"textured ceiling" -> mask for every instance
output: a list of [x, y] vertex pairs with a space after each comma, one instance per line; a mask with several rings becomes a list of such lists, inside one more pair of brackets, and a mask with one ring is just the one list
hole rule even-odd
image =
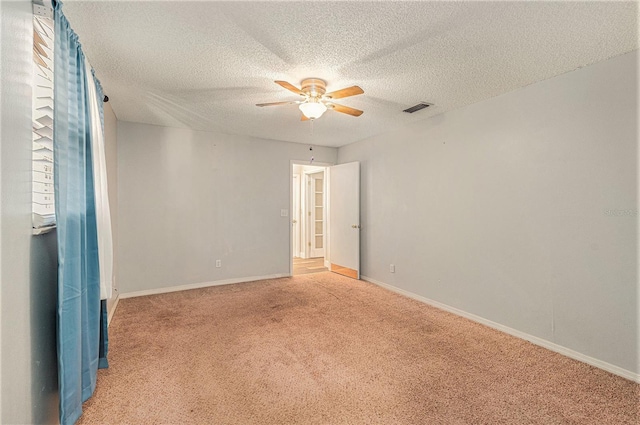
[[[117, 117], [122, 120], [328, 146], [342, 146], [427, 117], [483, 100], [638, 48], [638, 4], [634, 2], [276, 2], [162, 2], [66, 1], [63, 7], [109, 97]], [[359, 119], [330, 110], [313, 124], [302, 122], [296, 105], [260, 108], [253, 104], [299, 98], [272, 82], [283, 79], [299, 86], [300, 80], [310, 77], [326, 79], [329, 91], [356, 84], [363, 88], [366, 94], [339, 100], [342, 104], [366, 111]], [[434, 106], [411, 116], [401, 111], [423, 100]]]

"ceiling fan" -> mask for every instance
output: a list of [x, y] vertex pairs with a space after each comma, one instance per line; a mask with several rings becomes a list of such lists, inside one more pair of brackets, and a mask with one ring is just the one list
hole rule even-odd
[[328, 93], [326, 93], [326, 84], [324, 80], [313, 78], [302, 80], [300, 89], [285, 81], [275, 81], [275, 83], [292, 92], [302, 96], [305, 100], [293, 101], [287, 101], [256, 104], [258, 107], [292, 104], [298, 104], [302, 114], [301, 121], [314, 120], [322, 116], [327, 109], [332, 109], [336, 111], [357, 117], [361, 115], [363, 111], [334, 103], [332, 99], [338, 99], [365, 93], [359, 86], [353, 86]]

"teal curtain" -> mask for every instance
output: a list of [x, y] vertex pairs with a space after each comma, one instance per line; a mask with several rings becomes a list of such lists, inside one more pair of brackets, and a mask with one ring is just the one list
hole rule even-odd
[[95, 388], [100, 354], [106, 355], [106, 326], [100, 322], [105, 313], [101, 309], [98, 245], [90, 132], [90, 117], [87, 89], [87, 83], [96, 84], [92, 74], [87, 72], [80, 43], [61, 10], [61, 2], [53, 0], [55, 26], [54, 67], [54, 186], [55, 192], [59, 266], [58, 278], [58, 358], [60, 397], [60, 421], [62, 425], [74, 424], [82, 412], [82, 403], [91, 396]]

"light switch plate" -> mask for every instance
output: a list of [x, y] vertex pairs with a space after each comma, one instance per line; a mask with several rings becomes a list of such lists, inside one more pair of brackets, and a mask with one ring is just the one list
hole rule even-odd
[[281, 217], [287, 217], [288, 215], [288, 209], [281, 209]]

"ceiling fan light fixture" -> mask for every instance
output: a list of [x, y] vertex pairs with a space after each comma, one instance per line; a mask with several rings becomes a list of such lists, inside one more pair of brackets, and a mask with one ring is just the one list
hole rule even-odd
[[310, 99], [310, 100], [299, 105], [299, 108], [304, 115], [308, 118], [313, 120], [314, 119], [320, 118], [327, 109], [326, 105], [324, 103], [320, 102], [316, 99]]

